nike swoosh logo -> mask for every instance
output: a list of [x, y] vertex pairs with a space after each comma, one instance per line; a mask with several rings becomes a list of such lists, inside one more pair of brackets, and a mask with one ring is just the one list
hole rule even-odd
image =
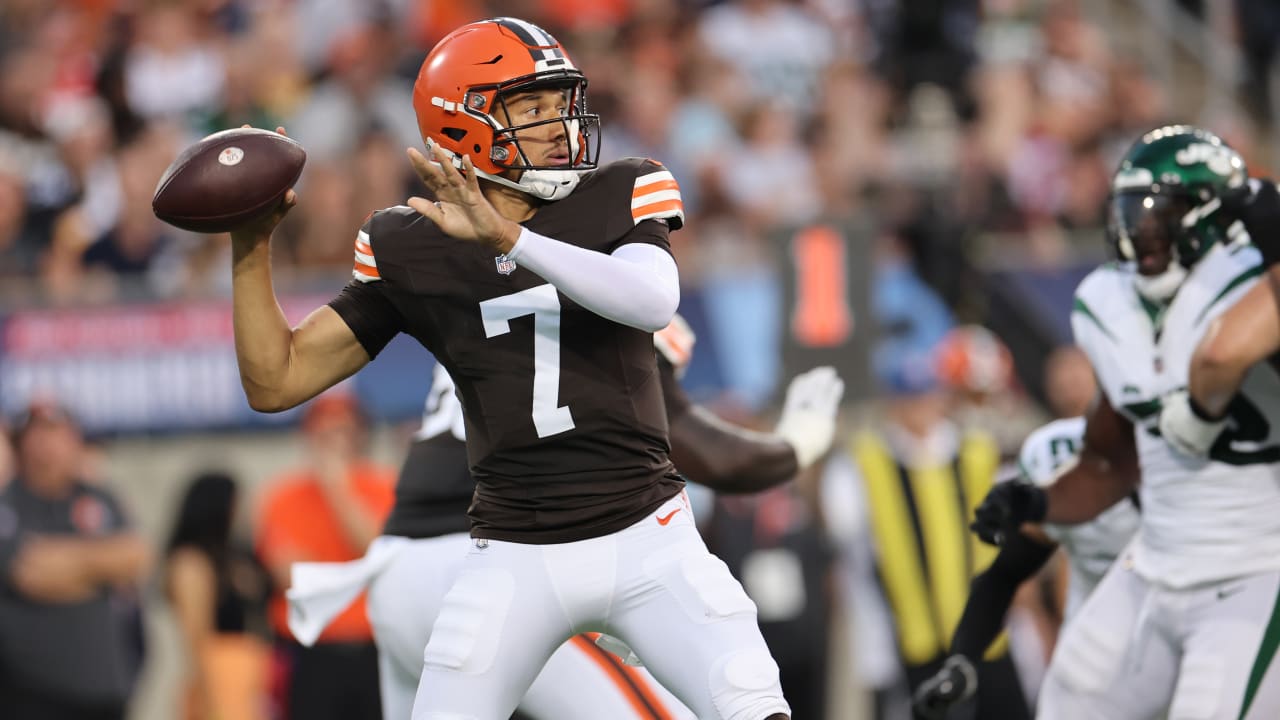
[[678, 508], [673, 510], [664, 516], [657, 517], [656, 519], [658, 523], [662, 526], [666, 526], [670, 522], [674, 515], [682, 510], [682, 508]]
[[1243, 585], [1230, 588], [1222, 588], [1217, 591], [1217, 597], [1220, 601], [1243, 590]]

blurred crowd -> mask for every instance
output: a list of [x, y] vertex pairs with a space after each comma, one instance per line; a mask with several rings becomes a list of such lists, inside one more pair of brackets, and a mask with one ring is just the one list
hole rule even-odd
[[[182, 147], [211, 132], [241, 125], [285, 129], [309, 152], [296, 207], [275, 237], [274, 261], [281, 292], [335, 293], [350, 275], [353, 235], [366, 215], [420, 191], [402, 151], [421, 144], [410, 101], [413, 80], [427, 48], [459, 24], [494, 15], [517, 15], [545, 27], [565, 45], [589, 78], [588, 105], [603, 118], [602, 161], [633, 155], [658, 158], [678, 177], [689, 221], [673, 238], [688, 315], [718, 369], [696, 358], [686, 382], [720, 391], [718, 409], [750, 423], [792, 372], [791, 350], [864, 348], [866, 378], [849, 378], [853, 400], [882, 396], [879, 429], [928, 444], [944, 426], [989, 433], [1005, 460], [1039, 421], [1079, 414], [1092, 393], [1092, 373], [1061, 330], [1066, 318], [1030, 316], [992, 285], [1010, 267], [1054, 278], [1102, 259], [1103, 206], [1115, 161], [1141, 132], [1171, 120], [1199, 121], [1240, 150], [1255, 173], [1266, 166], [1266, 102], [1192, 118], [1144, 60], [1088, 10], [1113, 3], [1070, 0], [0, 0], [0, 314], [22, 309], [230, 297], [229, 238], [183, 232], [155, 220], [149, 202], [161, 173]], [[233, 539], [237, 477], [196, 468], [165, 548], [147, 556], [127, 534], [127, 515], [102, 487], [101, 449], [81, 444], [73, 419], [55, 405], [40, 405], [14, 421], [0, 455], [0, 566], [24, 571], [23, 594], [56, 604], [88, 594], [103, 601], [77, 622], [111, 624], [112, 652], [125, 653], [118, 677], [96, 678], [83, 717], [111, 717], [129, 696], [138, 662], [137, 584], [148, 577], [174, 611], [190, 649], [182, 713], [187, 717], [287, 717], [288, 683], [376, 683], [348, 667], [371, 668], [367, 621], [355, 617], [335, 627], [334, 647], [309, 656], [289, 640], [279, 612], [289, 561], [357, 558], [381, 525], [395, 472], [369, 462], [359, 441], [369, 422], [351, 403], [315, 405], [302, 430], [315, 444], [307, 468], [265, 483], [252, 541]], [[845, 504], [819, 502], [843, 493], [839, 469], [754, 499], [709, 502], [705, 533], [754, 596], [795, 703], [825, 704], [830, 619], [856, 602], [869, 525]], [[1270, 2], [1239, 0], [1232, 4], [1245, 61], [1239, 80], [1256, 100], [1280, 37], [1280, 19]], [[114, 546], [44, 547], [16, 557], [18, 476], [28, 514], [63, 506], [75, 522], [57, 532], [122, 541]], [[901, 717], [900, 677], [877, 676], [874, 632], [862, 632], [847, 648], [880, 695], [877, 716]], [[814, 312], [831, 263], [845, 266], [852, 310]], [[249, 707], [212, 714], [211, 697], [245, 697]], [[1035, 630], [1023, 657], [1045, 654], [1053, 632]], [[29, 471], [74, 444], [78, 463]], [[1054, 614], [1052, 604], [1029, 598], [1031, 626]], [[223, 666], [239, 668], [236, 688], [214, 687]], [[1024, 661], [1024, 687], [1033, 695], [1035, 661]], [[63, 587], [36, 581], [65, 570]], [[0, 626], [15, 619], [0, 599]]]

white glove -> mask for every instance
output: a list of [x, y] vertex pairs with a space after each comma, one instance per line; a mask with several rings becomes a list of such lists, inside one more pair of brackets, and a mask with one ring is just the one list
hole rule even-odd
[[793, 446], [801, 470], [810, 466], [830, 449], [835, 435], [837, 413], [845, 386], [832, 366], [820, 366], [794, 377], [788, 388], [782, 413], [775, 431]]
[[677, 379], [683, 376], [691, 359], [694, 346], [696, 342], [696, 335], [681, 315], [676, 314], [667, 326], [654, 334], [654, 341], [656, 349], [673, 365]]
[[1184, 389], [1169, 394], [1163, 400], [1161, 413], [1159, 419], [1159, 429], [1162, 436], [1175, 450], [1184, 455], [1195, 458], [1204, 458], [1224, 428], [1227, 421], [1225, 417], [1217, 420], [1209, 420], [1192, 408], [1190, 395]]

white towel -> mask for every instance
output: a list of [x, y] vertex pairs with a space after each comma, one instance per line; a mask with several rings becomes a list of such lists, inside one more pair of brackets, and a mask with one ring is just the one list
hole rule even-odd
[[291, 570], [291, 586], [286, 592], [289, 610], [288, 625], [295, 638], [305, 646], [312, 646], [333, 619], [351, 605], [355, 600], [411, 540], [403, 537], [383, 536], [373, 541], [363, 558], [347, 562], [301, 562], [293, 564]]

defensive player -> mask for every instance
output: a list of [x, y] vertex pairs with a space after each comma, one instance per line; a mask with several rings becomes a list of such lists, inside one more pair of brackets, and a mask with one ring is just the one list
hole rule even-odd
[[[947, 709], [973, 695], [977, 689], [976, 664], [999, 634], [1019, 586], [1037, 574], [1060, 545], [1066, 554], [1069, 571], [1064, 619], [1069, 621], [1137, 531], [1139, 519], [1136, 501], [1117, 503], [1092, 521], [1077, 525], [1026, 525], [1003, 541], [999, 552], [989, 568], [974, 578], [964, 611], [953, 636], [948, 660], [940, 671], [917, 690], [914, 700], [917, 713], [927, 718], [944, 718]], [[1019, 480], [1043, 487], [1051, 484], [1058, 474], [1075, 461], [1083, 441], [1085, 418], [1059, 419], [1041, 427], [1026, 438], [1019, 454]]]
[[470, 471], [477, 484], [470, 512], [472, 547], [432, 629], [413, 715], [418, 720], [485, 720], [508, 717], [554, 650], [576, 633], [596, 630], [618, 636], [636, 650], [656, 677], [702, 719], [786, 720], [789, 715], [774, 663], [756, 625], [754, 606], [723, 563], [706, 550], [683, 503], [683, 482], [669, 460], [666, 417], [651, 335], [669, 323], [679, 302], [678, 275], [667, 236], [685, 220], [676, 179], [656, 161], [628, 159], [595, 169], [599, 117], [586, 111], [586, 79], [551, 35], [520, 19], [500, 18], [462, 26], [444, 38], [427, 56], [415, 85], [414, 104], [429, 158], [410, 148], [410, 161], [435, 198], [375, 212], [358, 232], [354, 278], [338, 297], [291, 330], [277, 307], [269, 267], [269, 235], [296, 198], [290, 193], [273, 215], [233, 233], [233, 297], [237, 360], [251, 407], [270, 411], [292, 407], [360, 369], [400, 331], [419, 339], [454, 378], [464, 411]]
[[1142, 719], [1162, 717], [1247, 720], [1280, 717], [1280, 676], [1273, 662], [1280, 630], [1280, 493], [1275, 464], [1280, 455], [1272, 429], [1280, 419], [1280, 377], [1260, 373], [1229, 408], [1232, 422], [1204, 460], [1188, 460], [1158, 436], [1157, 419], [1167, 396], [1184, 388], [1192, 353], [1210, 324], [1249, 289], [1261, 271], [1259, 256], [1231, 215], [1221, 212], [1223, 198], [1245, 190], [1246, 170], [1241, 157], [1210, 132], [1187, 126], [1170, 126], [1145, 134], [1128, 152], [1114, 178], [1110, 227], [1120, 262], [1099, 267], [1082, 282], [1074, 303], [1073, 330], [1096, 372], [1103, 392], [1089, 415], [1079, 462], [1046, 489], [1012, 481], [994, 488], [976, 513], [975, 529], [988, 540], [1017, 531], [1023, 522], [1084, 522], [1130, 493], [1140, 478], [1141, 523], [1137, 537], [1076, 615], [1057, 645], [1040, 699], [1040, 718]]
[[1280, 351], [1280, 269], [1280, 195], [1274, 182], [1267, 180], [1250, 180], [1251, 192], [1234, 208], [1262, 258], [1266, 282], [1258, 282], [1234, 305], [1211, 324], [1192, 357], [1186, 392], [1165, 403], [1160, 419], [1162, 436], [1182, 453], [1192, 457], [1204, 457], [1219, 439], [1228, 420], [1228, 407], [1251, 371], [1263, 375], [1272, 371], [1254, 365]]
[[[408, 717], [422, 668], [422, 658], [437, 611], [469, 547], [465, 514], [475, 488], [468, 467], [462, 409], [455, 396], [453, 379], [437, 364], [422, 425], [403, 466], [397, 486], [397, 502], [369, 558], [351, 563], [302, 563], [295, 565], [293, 585], [289, 592], [291, 629], [305, 644], [314, 640], [329, 620], [346, 607], [334, 600], [353, 598], [369, 584], [369, 612], [379, 649], [384, 715], [389, 720]], [[797, 377], [790, 385], [776, 433], [756, 433], [728, 424], [690, 401], [676, 379], [690, 359], [695, 337], [679, 316], [655, 337], [671, 432], [672, 458], [695, 481], [722, 492], [753, 492], [785, 482], [826, 452], [833, 437], [842, 384], [831, 368], [820, 368]], [[585, 636], [579, 636], [557, 649], [520, 704], [520, 711], [536, 720], [690, 718], [694, 715], [655, 682], [643, 668], [629, 666]], [[629, 652], [605, 636], [600, 645], [626, 656]]]

